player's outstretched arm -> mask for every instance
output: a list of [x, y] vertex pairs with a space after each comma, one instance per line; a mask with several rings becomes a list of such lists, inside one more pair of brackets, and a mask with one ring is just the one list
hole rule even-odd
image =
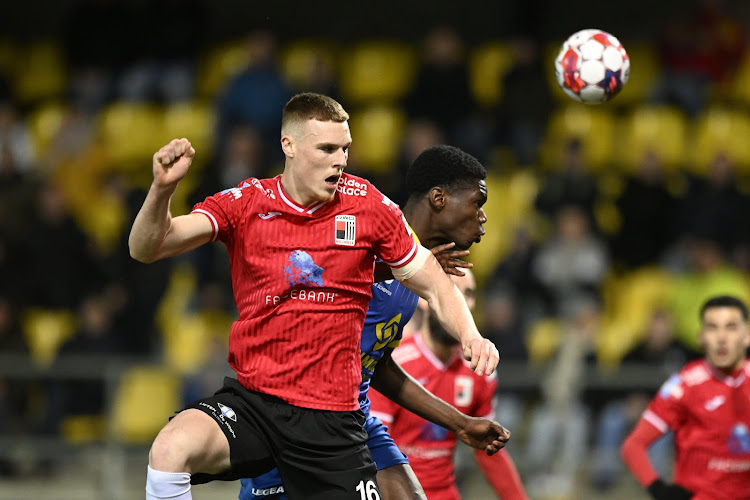
[[183, 138], [173, 140], [153, 155], [153, 174], [154, 178], [145, 200], [134, 221], [129, 237], [129, 247], [131, 256], [136, 260], [147, 263], [186, 252], [204, 243], [210, 241], [213, 229], [208, 218], [200, 214], [191, 214], [173, 218], [170, 213], [170, 202], [180, 180], [185, 177], [196, 152], [188, 140]]
[[449, 276], [445, 274], [436, 258], [423, 247], [419, 247], [417, 255], [409, 265], [393, 269], [394, 276], [407, 287], [422, 297], [427, 301], [432, 312], [448, 332], [461, 343], [465, 359], [470, 360], [471, 369], [479, 375], [489, 375], [493, 373], [499, 361], [499, 353], [493, 343], [479, 334], [470, 311], [461, 293]]
[[[461, 259], [467, 256], [471, 253], [467, 250], [451, 250], [456, 246], [454, 242], [436, 246], [431, 249], [432, 253], [438, 260], [445, 273], [458, 276], [463, 276], [466, 274], [459, 268], [472, 268], [474, 265]], [[384, 281], [394, 278], [391, 268], [385, 262], [377, 261], [374, 268], [374, 282]]]
[[483, 450], [488, 455], [492, 455], [504, 447], [510, 436], [510, 432], [494, 421], [487, 419], [470, 417], [462, 413], [454, 407], [431, 393], [412, 377], [402, 369], [400, 365], [390, 356], [390, 349], [378, 364], [371, 381], [372, 387], [402, 407], [429, 421], [441, 426], [453, 432], [465, 443], [479, 450]]

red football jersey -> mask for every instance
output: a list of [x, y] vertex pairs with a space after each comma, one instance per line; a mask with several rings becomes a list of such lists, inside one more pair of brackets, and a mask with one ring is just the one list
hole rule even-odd
[[374, 261], [377, 256], [393, 267], [403, 266], [412, 260], [417, 249], [399, 208], [366, 180], [344, 173], [339, 182], [338, 191], [332, 201], [305, 207], [296, 204], [282, 189], [280, 176], [270, 179], [248, 179], [238, 187], [223, 191], [195, 205], [193, 211], [207, 215], [214, 228], [214, 238], [224, 242], [228, 248], [235, 301], [240, 315], [230, 331], [228, 360], [243, 385], [249, 389], [269, 394], [301, 407], [341, 411], [358, 409], [358, 389], [361, 381], [360, 336], [371, 292]]
[[[381, 419], [389, 428], [389, 433], [401, 450], [408, 455], [410, 464], [430, 500], [460, 500], [455, 481], [453, 457], [457, 441], [455, 434], [400, 407], [376, 391], [370, 390], [371, 414]], [[495, 376], [486, 377], [476, 375], [463, 358], [459, 346], [452, 358], [447, 364], [438, 359], [423, 342], [421, 334], [415, 333], [393, 351], [393, 358], [408, 373], [433, 394], [456, 407], [460, 411], [471, 416], [494, 418], [492, 402], [497, 385]]]
[[703, 359], [687, 364], [680, 372], [667, 379], [642, 417], [664, 433], [671, 428], [674, 432], [675, 448], [675, 463], [674, 482], [696, 493], [695, 500], [750, 500], [750, 404], [750, 364], [746, 363], [743, 369], [734, 378], [715, 369]]

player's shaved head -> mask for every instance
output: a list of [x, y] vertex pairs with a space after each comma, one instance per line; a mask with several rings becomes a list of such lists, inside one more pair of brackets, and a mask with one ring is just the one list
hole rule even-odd
[[482, 180], [486, 178], [487, 174], [485, 167], [473, 156], [456, 147], [447, 145], [437, 145], [424, 150], [414, 161], [408, 169], [406, 177], [406, 185], [410, 198], [419, 197], [427, 193], [434, 187], [440, 187], [448, 191], [472, 186], [475, 180]]
[[282, 112], [282, 117], [281, 134], [295, 136], [299, 131], [302, 125], [309, 120], [344, 122], [348, 120], [349, 116], [340, 103], [330, 97], [320, 94], [310, 92], [297, 94], [288, 101]]

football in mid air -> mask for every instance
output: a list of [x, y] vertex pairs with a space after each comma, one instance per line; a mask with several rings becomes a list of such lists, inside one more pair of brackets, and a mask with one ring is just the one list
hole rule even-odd
[[585, 29], [572, 34], [562, 45], [555, 61], [555, 72], [558, 83], [564, 92], [574, 100], [589, 104], [597, 104], [605, 102], [617, 95], [628, 80], [630, 71], [630, 61], [625, 49], [616, 37], [604, 31], [596, 29]]

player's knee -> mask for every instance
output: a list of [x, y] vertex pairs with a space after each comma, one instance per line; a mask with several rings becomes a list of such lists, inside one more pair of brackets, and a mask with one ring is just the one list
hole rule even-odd
[[152, 444], [149, 454], [149, 464], [153, 469], [166, 472], [191, 472], [188, 470], [189, 456], [189, 437], [185, 429], [177, 426], [173, 427], [168, 425], [161, 430]]

